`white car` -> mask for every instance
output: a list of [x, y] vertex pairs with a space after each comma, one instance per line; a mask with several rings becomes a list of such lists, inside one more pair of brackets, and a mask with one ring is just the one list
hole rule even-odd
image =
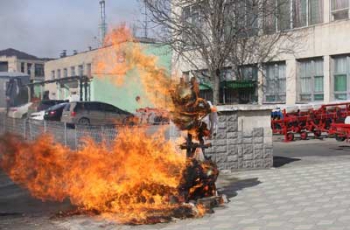
[[44, 116], [45, 112], [43, 109], [43, 111], [31, 113], [29, 117], [29, 119], [42, 121], [43, 119], [44, 121]]
[[29, 107], [32, 105], [32, 102], [30, 102], [28, 103], [20, 106], [14, 107], [10, 107], [8, 113], [8, 117], [14, 118], [18, 118], [18, 119], [22, 118], [26, 115], [27, 115]]

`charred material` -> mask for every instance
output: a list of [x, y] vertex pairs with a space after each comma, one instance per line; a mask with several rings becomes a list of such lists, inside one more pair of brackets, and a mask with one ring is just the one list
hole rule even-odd
[[[172, 113], [172, 120], [180, 130], [187, 130], [187, 135], [186, 142], [181, 145], [181, 149], [186, 150], [187, 162], [187, 166], [183, 173], [183, 177], [179, 189], [180, 193], [188, 203], [191, 200], [197, 200], [208, 197], [216, 197], [216, 188], [215, 183], [219, 174], [219, 171], [216, 164], [205, 154], [205, 149], [211, 147], [211, 143], [205, 143], [205, 138], [210, 136], [210, 130], [207, 124], [202, 120], [213, 111], [210, 105], [206, 100], [198, 97], [199, 91], [199, 86], [195, 78], [192, 78], [190, 83], [185, 83], [183, 78], [172, 93], [172, 98], [176, 109]], [[204, 161], [201, 161], [195, 158], [196, 149], [201, 149], [202, 154], [203, 152]]]

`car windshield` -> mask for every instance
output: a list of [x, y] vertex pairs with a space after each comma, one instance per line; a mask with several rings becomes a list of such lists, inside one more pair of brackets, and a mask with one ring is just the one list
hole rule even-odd
[[64, 105], [65, 107], [67, 103], [60, 103], [62, 104], [58, 104], [53, 106], [48, 109], [49, 110], [56, 110], [64, 107]]

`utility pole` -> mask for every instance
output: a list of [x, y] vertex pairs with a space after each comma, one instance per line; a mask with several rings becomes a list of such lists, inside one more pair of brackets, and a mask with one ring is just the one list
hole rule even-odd
[[106, 17], [105, 8], [105, 0], [100, 0], [100, 9], [101, 13], [99, 29], [100, 31], [100, 38], [101, 46], [103, 46], [104, 41], [107, 31]]
[[144, 0], [144, 12], [145, 16], [144, 29], [144, 37], [147, 38], [148, 38], [148, 16], [146, 4], [146, 0]]

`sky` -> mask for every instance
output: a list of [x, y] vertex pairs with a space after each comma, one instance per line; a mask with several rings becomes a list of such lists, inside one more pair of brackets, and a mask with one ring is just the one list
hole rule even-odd
[[[87, 50], [90, 45], [94, 48], [98, 47], [98, 42], [100, 11], [99, 0], [0, 0], [0, 50], [12, 48], [40, 57], [58, 58], [62, 50], [67, 50], [67, 54], [71, 54], [75, 49], [79, 52]], [[143, 19], [142, 10], [142, 5], [139, 0], [106, 0], [106, 15], [108, 27], [110, 28], [124, 22], [130, 25], [139, 23]]]

